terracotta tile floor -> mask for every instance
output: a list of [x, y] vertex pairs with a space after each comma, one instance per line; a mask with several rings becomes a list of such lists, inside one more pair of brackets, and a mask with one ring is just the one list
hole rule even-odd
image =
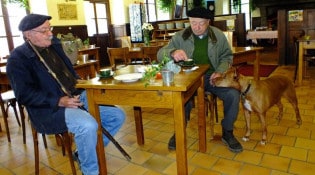
[[[303, 86], [296, 87], [299, 103], [300, 112], [303, 122], [300, 126], [296, 125], [294, 112], [290, 104], [284, 99], [284, 115], [282, 121], [276, 120], [277, 112], [277, 108], [273, 107], [267, 112], [268, 136], [268, 143], [264, 146], [260, 145], [261, 133], [259, 118], [254, 114], [252, 118], [252, 128], [253, 130], [250, 142], [241, 142], [244, 148], [242, 153], [236, 154], [231, 152], [224, 146], [220, 140], [221, 132], [221, 126], [217, 122], [215, 125], [215, 136], [213, 140], [209, 139], [211, 133], [207, 132], [207, 153], [202, 153], [198, 152], [198, 147], [196, 109], [193, 109], [191, 119], [187, 127], [188, 167], [190, 175], [222, 174], [227, 175], [246, 175], [257, 174], [261, 175], [310, 174], [314, 174], [315, 170], [315, 100], [314, 79], [311, 78], [303, 80]], [[114, 146], [111, 142], [106, 148], [106, 156], [107, 160], [108, 174], [113, 175], [125, 175], [129, 174], [140, 175], [156, 175], [160, 174], [171, 175], [176, 174], [176, 160], [175, 152], [167, 149], [168, 140], [173, 133], [173, 119], [171, 110], [165, 109], [143, 108], [143, 119], [145, 138], [145, 145], [139, 146], [136, 141], [135, 128], [132, 107], [122, 106], [127, 115], [127, 119], [121, 130], [115, 137], [129, 154], [133, 158], [130, 162], [126, 160]], [[22, 144], [22, 134], [12, 114], [9, 118], [12, 141], [8, 144], [5, 131], [0, 132], [0, 175], [7, 175], [15, 174], [17, 175], [34, 174], [33, 146], [30, 126], [27, 123], [27, 145]], [[45, 149], [40, 138], [40, 174], [50, 175], [71, 174], [68, 158], [62, 156], [61, 148], [57, 146], [53, 136], [47, 136], [48, 140], [48, 149]], [[245, 131], [245, 123], [242, 108], [240, 108], [239, 116], [235, 126], [235, 134], [240, 141]], [[294, 70], [294, 66], [279, 66], [273, 74], [280, 74], [285, 75], [293, 79]], [[262, 53], [269, 58], [263, 61], [270, 63], [278, 61], [268, 56], [268, 53]], [[219, 99], [219, 121], [222, 117], [222, 104]], [[3, 129], [4, 129], [3, 119], [1, 117], [0, 121]], [[81, 174], [78, 168], [78, 174]]]

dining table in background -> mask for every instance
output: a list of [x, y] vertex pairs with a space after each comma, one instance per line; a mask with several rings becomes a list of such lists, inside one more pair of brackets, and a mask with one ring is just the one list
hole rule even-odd
[[263, 31], [248, 31], [247, 33], [247, 37], [248, 41], [250, 39], [271, 39], [278, 38], [278, 31], [276, 30], [267, 30]]
[[82, 48], [78, 50], [78, 55], [88, 54], [90, 56], [88, 57], [93, 56], [93, 59], [99, 61], [97, 62], [96, 71], [99, 72], [100, 68], [100, 62], [99, 51], [100, 47], [98, 47], [92, 46], [94, 47]]
[[97, 60], [89, 60], [85, 62], [78, 62], [75, 66], [74, 64], [74, 68], [77, 73], [80, 77], [84, 79], [88, 79], [96, 77], [96, 73], [98, 72], [97, 70], [97, 66], [99, 61]]
[[253, 62], [253, 76], [254, 80], [259, 80], [260, 78], [259, 74], [260, 68], [260, 56], [261, 52], [263, 49], [263, 47], [232, 47], [233, 59], [233, 65], [235, 65], [243, 63]]
[[275, 39], [279, 38], [278, 37], [278, 31], [276, 30], [258, 30], [256, 31], [248, 31], [246, 36], [247, 40], [251, 40], [253, 44], [258, 44], [258, 40], [263, 39], [270, 39], [273, 45], [275, 43]]
[[[96, 68], [98, 61], [94, 60], [89, 60], [89, 61], [82, 63], [84, 62], [74, 65], [74, 68], [77, 73], [81, 78], [86, 79], [92, 78], [96, 77], [97, 71], [96, 73]], [[0, 66], [0, 85], [8, 85], [10, 84], [6, 74], [6, 64], [2, 65], [4, 66]]]
[[[182, 71], [174, 76], [174, 85], [170, 86], [164, 86], [161, 78], [156, 80], [154, 84], [147, 86], [141, 81], [130, 83], [124, 83], [113, 78], [108, 78], [104, 79], [96, 78], [88, 80], [81, 80], [77, 85], [77, 87], [86, 89], [89, 109], [90, 114], [95, 117], [97, 122], [101, 126], [99, 110], [98, 105], [119, 105], [134, 106], [135, 127], [136, 126], [137, 141], [139, 145], [144, 145], [144, 138], [141, 107], [148, 107], [173, 109], [174, 126], [176, 137], [176, 150], [177, 174], [182, 175], [188, 175], [187, 147], [184, 106], [187, 101], [197, 93], [198, 120], [199, 126], [199, 149], [202, 153], [206, 151], [206, 122], [205, 115], [204, 92], [204, 75], [209, 68], [209, 65], [200, 65], [197, 70], [187, 73]], [[101, 175], [107, 174], [107, 171], [101, 127], [99, 127], [97, 134], [98, 134], [97, 152]], [[142, 65], [129, 65], [115, 72], [116, 75], [136, 72], [138, 66], [144, 66]]]
[[304, 54], [305, 54], [307, 49], [315, 49], [315, 40], [298, 40], [299, 44], [298, 53], [298, 65], [297, 76], [298, 80], [297, 85], [302, 85], [303, 73], [303, 66], [306, 66], [303, 61], [304, 59]]

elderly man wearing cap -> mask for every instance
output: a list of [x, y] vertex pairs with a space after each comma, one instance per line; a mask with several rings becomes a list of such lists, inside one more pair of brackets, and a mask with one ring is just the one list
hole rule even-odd
[[[231, 49], [225, 35], [218, 29], [209, 24], [212, 17], [210, 11], [202, 7], [196, 7], [186, 13], [189, 17], [190, 26], [176, 33], [169, 42], [169, 44], [160, 49], [158, 53], [158, 59], [161, 60], [165, 54], [172, 58], [177, 62], [182, 60], [186, 60], [192, 58], [196, 64], [209, 64], [210, 67], [205, 76], [205, 90], [216, 95], [223, 100], [224, 110], [224, 117], [221, 122], [222, 128], [222, 140], [232, 152], [241, 152], [243, 149], [241, 145], [234, 136], [233, 129], [234, 122], [236, 121], [239, 109], [239, 101], [240, 95], [237, 90], [231, 88], [213, 87], [212, 80], [222, 75], [222, 73], [226, 71], [233, 62], [233, 57]], [[186, 122], [189, 118], [192, 105], [190, 100], [185, 106]], [[174, 134], [168, 143], [169, 149], [176, 149], [175, 136]]]
[[[74, 134], [74, 138], [78, 154], [81, 169], [84, 175], [95, 175], [99, 174], [98, 160], [96, 155], [97, 133], [98, 124], [93, 117], [86, 111], [81, 109], [83, 105], [87, 109], [86, 91], [74, 88], [79, 77], [74, 70], [69, 58], [65, 55], [60, 42], [52, 33], [49, 21], [52, 17], [38, 14], [31, 14], [24, 17], [19, 24], [19, 30], [23, 32], [25, 43], [13, 50], [7, 64], [7, 74], [18, 102], [25, 106], [29, 114], [30, 119], [34, 127], [38, 132], [47, 134], [58, 133], [68, 131]], [[99, 106], [102, 125], [105, 128], [113, 135], [118, 132], [125, 119], [125, 113], [119, 108], [111, 106]], [[109, 144], [109, 139], [103, 135], [103, 140], [105, 145]]]

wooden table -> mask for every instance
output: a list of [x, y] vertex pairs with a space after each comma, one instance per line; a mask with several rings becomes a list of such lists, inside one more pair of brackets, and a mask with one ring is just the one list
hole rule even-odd
[[233, 65], [239, 64], [241, 63], [252, 62], [253, 60], [254, 66], [254, 75], [253, 73], [254, 80], [259, 80], [260, 76], [259, 77], [260, 63], [260, 53], [262, 49], [263, 51], [263, 47], [234, 47], [232, 48], [233, 56]]
[[[233, 59], [233, 65], [239, 64], [242, 63], [253, 62], [254, 64], [254, 72], [253, 76], [255, 80], [259, 80], [260, 76], [259, 77], [260, 61], [260, 56], [261, 52], [263, 49], [263, 47], [232, 47]], [[134, 56], [134, 58], [137, 58], [137, 56], [140, 56], [141, 52], [141, 48], [139, 47], [133, 47], [129, 49], [130, 55]]]
[[84, 62], [80, 63], [80, 62], [76, 65], [74, 67], [75, 70], [80, 77], [84, 79], [88, 79], [96, 77], [97, 68], [96, 67], [98, 66], [98, 62], [100, 61], [97, 60], [89, 60], [89, 61], [82, 63]]
[[302, 85], [303, 73], [303, 66], [305, 66], [303, 62], [304, 58], [303, 57], [306, 52], [307, 49], [315, 49], [315, 40], [298, 40], [299, 44], [299, 50], [298, 54], [299, 52], [298, 59], [298, 85]]
[[94, 58], [94, 59], [98, 61], [96, 68], [97, 72], [100, 70], [100, 64], [99, 51], [100, 47], [96, 47], [92, 48], [91, 47], [89, 48], [83, 48], [78, 50], [78, 54], [80, 55], [87, 54], [90, 56], [92, 55]]
[[[96, 119], [99, 125], [101, 124], [98, 105], [104, 104], [109, 105], [125, 105], [134, 107], [134, 114], [136, 126], [137, 140], [140, 145], [144, 144], [144, 140], [142, 120], [141, 107], [168, 108], [173, 109], [174, 117], [174, 124], [176, 136], [176, 148], [177, 174], [182, 175], [187, 175], [188, 173], [186, 134], [184, 104], [193, 96], [196, 91], [198, 92], [198, 101], [199, 145], [199, 149], [202, 153], [206, 151], [206, 128], [204, 98], [204, 83], [203, 76], [209, 67], [208, 65], [200, 65], [200, 68], [195, 71], [188, 73], [181, 72], [175, 75], [174, 79], [175, 85], [173, 86], [163, 86], [162, 80], [156, 80], [155, 84], [145, 87], [143, 82], [139, 81], [134, 83], [123, 83], [111, 78], [103, 80], [96, 78], [89, 80], [84, 80], [77, 85], [78, 88], [85, 88], [87, 92], [89, 111]], [[106, 162], [101, 128], [100, 126], [97, 133], [98, 135], [97, 154], [100, 167], [100, 174], [107, 174]], [[118, 74], [129, 72], [134, 72], [137, 65], [131, 65], [119, 70]]]

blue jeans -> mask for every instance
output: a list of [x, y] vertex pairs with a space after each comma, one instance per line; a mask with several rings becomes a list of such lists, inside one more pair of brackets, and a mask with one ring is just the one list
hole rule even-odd
[[233, 130], [234, 124], [235, 120], [236, 121], [239, 110], [240, 92], [237, 90], [232, 88], [218, 87], [212, 86], [209, 82], [209, 75], [207, 75], [206, 74], [204, 84], [205, 82], [205, 91], [210, 92], [214, 94], [223, 101], [224, 113], [224, 117], [221, 121], [221, 126], [222, 124], [223, 129], [230, 131]]
[[[94, 117], [87, 112], [81, 109], [71, 108], [66, 108], [65, 113], [66, 124], [68, 128], [69, 132], [74, 133], [74, 138], [78, 152], [82, 173], [86, 175], [95, 175], [99, 174], [99, 170], [97, 156], [96, 151], [97, 137], [97, 133], [98, 125]], [[124, 111], [119, 108], [112, 106], [101, 106], [99, 107], [102, 126], [110, 133], [114, 136], [118, 131], [121, 127], [125, 119], [125, 115]], [[84, 103], [84, 108], [88, 109], [87, 103], [86, 92], [84, 91], [80, 96], [80, 100]], [[109, 143], [109, 139], [103, 134], [103, 141], [105, 146]]]

